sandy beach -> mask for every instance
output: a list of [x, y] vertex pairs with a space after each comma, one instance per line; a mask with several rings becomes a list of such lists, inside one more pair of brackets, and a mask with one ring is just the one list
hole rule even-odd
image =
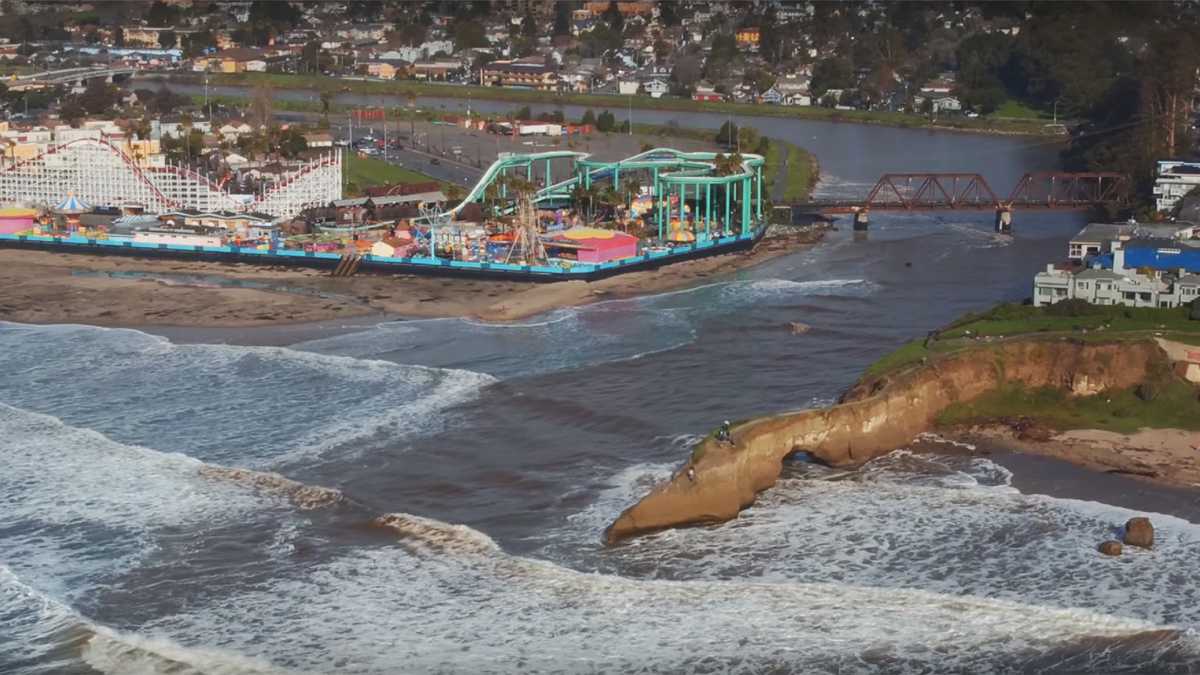
[[1089, 429], [1070, 430], [1051, 434], [1048, 438], [1032, 439], [1004, 426], [978, 426], [956, 432], [948, 436], [959, 442], [993, 445], [1019, 452], [1060, 459], [1095, 471], [1128, 475], [1177, 486], [1200, 487], [1200, 432], [1177, 429], [1143, 429], [1131, 434]]
[[316, 322], [355, 317], [471, 317], [487, 321], [513, 321], [555, 309], [602, 300], [663, 292], [706, 282], [818, 242], [824, 230], [779, 228], [752, 250], [679, 263], [590, 282], [578, 280], [552, 283], [513, 282], [402, 275], [360, 275], [350, 278], [333, 278], [325, 271], [310, 269], [0, 249], [0, 282], [8, 289], [0, 304], [0, 319], [24, 323], [70, 323], [131, 327], [176, 326], [243, 327]]

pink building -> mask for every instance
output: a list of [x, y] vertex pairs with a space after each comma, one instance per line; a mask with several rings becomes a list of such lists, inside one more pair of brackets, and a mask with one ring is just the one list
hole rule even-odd
[[0, 234], [13, 234], [23, 232], [33, 228], [37, 213], [34, 209], [20, 208], [5, 208], [0, 210]]

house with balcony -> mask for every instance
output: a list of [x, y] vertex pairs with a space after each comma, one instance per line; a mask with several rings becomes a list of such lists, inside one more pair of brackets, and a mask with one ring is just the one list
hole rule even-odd
[[1152, 190], [1155, 201], [1156, 209], [1160, 212], [1172, 212], [1184, 196], [1200, 185], [1200, 162], [1189, 162], [1173, 160], [1165, 160], [1157, 162], [1156, 180]]
[[1088, 258], [1089, 266], [1082, 268], [1075, 264], [1051, 265], [1034, 276], [1033, 305], [1041, 306], [1069, 299], [1082, 299], [1093, 304], [1164, 308], [1186, 305], [1200, 298], [1200, 241], [1193, 239], [1169, 239], [1149, 237], [1109, 241], [1108, 252]]
[[544, 91], [554, 91], [558, 89], [558, 77], [554, 69], [548, 67], [543, 64], [508, 60], [492, 61], [481, 69], [481, 84], [485, 86], [496, 86]]
[[459, 61], [452, 59], [437, 59], [435, 60], [424, 60], [413, 63], [409, 69], [413, 78], [430, 81], [445, 81], [453, 74], [464, 69]]

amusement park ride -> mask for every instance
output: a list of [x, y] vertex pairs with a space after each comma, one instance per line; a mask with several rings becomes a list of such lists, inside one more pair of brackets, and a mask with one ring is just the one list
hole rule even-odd
[[[616, 161], [599, 161], [583, 153], [568, 151], [500, 155], [460, 203], [447, 208], [423, 205], [418, 216], [381, 229], [356, 227], [340, 245], [325, 240], [306, 247], [274, 240], [247, 246], [231, 241], [213, 245], [207, 241], [185, 240], [151, 245], [121, 237], [37, 232], [0, 234], [0, 245], [36, 248], [314, 266], [352, 274], [361, 269], [381, 272], [451, 274], [535, 280], [588, 279], [751, 247], [765, 232], [762, 203], [764, 158], [751, 154], [727, 156], [710, 152], [687, 152], [661, 147]], [[229, 193], [198, 179], [190, 185], [163, 184], [157, 171], [116, 161], [104, 148], [88, 146], [105, 158], [108, 175], [98, 180], [86, 174], [79, 156], [59, 167], [57, 156], [0, 170], [0, 198], [27, 199], [34, 187], [44, 201], [51, 191], [71, 192], [96, 205], [120, 205], [137, 198], [150, 213], [185, 208], [245, 210], [274, 206], [278, 218], [291, 218], [307, 205], [324, 206], [340, 197], [340, 157], [334, 152], [331, 159], [284, 180], [272, 193], [242, 204], [231, 203]], [[610, 205], [621, 194], [638, 236], [616, 227], [578, 227], [578, 194], [599, 194], [602, 189]], [[343, 227], [321, 227], [335, 236], [346, 235]], [[485, 204], [491, 217], [479, 219]]]

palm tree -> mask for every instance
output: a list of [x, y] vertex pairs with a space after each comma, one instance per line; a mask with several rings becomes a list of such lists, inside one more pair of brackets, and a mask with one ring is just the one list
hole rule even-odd
[[627, 209], [631, 208], [633, 200], [639, 195], [642, 188], [641, 182], [636, 178], [631, 177], [625, 179], [621, 187], [621, 191], [624, 197], [624, 202]]
[[586, 213], [583, 207], [584, 203], [589, 199], [589, 192], [580, 179], [571, 189], [570, 196], [577, 212], [583, 214], [586, 221]]
[[624, 201], [622, 194], [616, 188], [610, 184], [601, 191], [597, 198], [600, 203], [610, 209], [612, 213], [612, 219], [615, 220], [616, 210]]

